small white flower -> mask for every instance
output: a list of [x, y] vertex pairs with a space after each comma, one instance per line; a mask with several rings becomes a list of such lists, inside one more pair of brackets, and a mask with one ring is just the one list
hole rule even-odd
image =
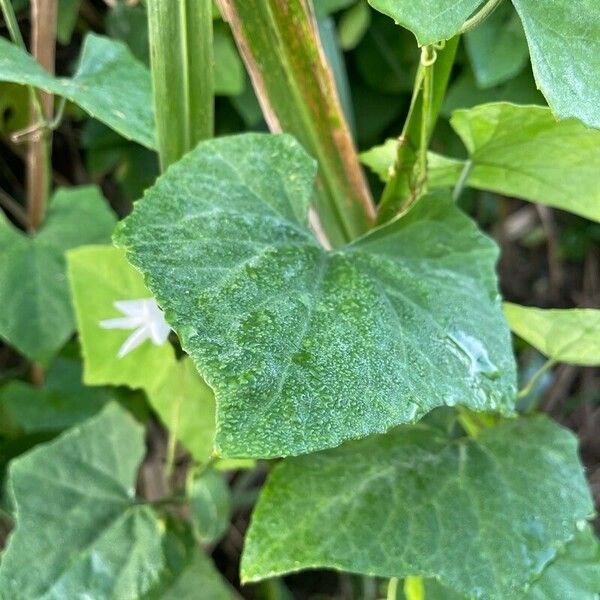
[[147, 339], [151, 340], [154, 345], [161, 345], [166, 342], [171, 329], [165, 320], [163, 312], [154, 299], [148, 299], [114, 301], [114, 306], [126, 317], [103, 320], [99, 322], [100, 327], [107, 329], [131, 329], [135, 330], [122, 345], [116, 357], [121, 358], [139, 346]]

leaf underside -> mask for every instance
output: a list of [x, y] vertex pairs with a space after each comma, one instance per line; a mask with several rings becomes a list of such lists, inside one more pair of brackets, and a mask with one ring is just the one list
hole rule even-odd
[[168, 170], [118, 229], [115, 238], [146, 277], [146, 282], [204, 378], [215, 391], [218, 409], [216, 445], [224, 455], [264, 457], [307, 453], [415, 420], [436, 406], [461, 403], [479, 410], [511, 411], [515, 389], [515, 368], [508, 329], [501, 313], [494, 271], [497, 249], [444, 194], [422, 199], [408, 215], [339, 250], [327, 252], [319, 246], [306, 224], [315, 165], [291, 137], [250, 134], [205, 142]]

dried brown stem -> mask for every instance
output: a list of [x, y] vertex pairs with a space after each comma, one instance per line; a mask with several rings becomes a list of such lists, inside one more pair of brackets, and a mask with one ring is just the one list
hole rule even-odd
[[[30, 230], [36, 230], [41, 224], [44, 218], [50, 186], [50, 159], [51, 133], [47, 128], [43, 128], [30, 139], [27, 158], [27, 207], [29, 226]], [[57, 0], [31, 0], [31, 55], [48, 71], [54, 74], [55, 64], [56, 29], [57, 13]], [[39, 125], [40, 119], [51, 119], [53, 111], [53, 95], [43, 91], [40, 95], [43, 115], [39, 115], [37, 111], [33, 106], [31, 112], [31, 126]]]

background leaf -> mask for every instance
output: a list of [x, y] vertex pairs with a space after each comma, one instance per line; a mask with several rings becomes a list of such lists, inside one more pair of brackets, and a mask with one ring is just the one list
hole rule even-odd
[[95, 185], [76, 188], [64, 188], [55, 193], [51, 200], [45, 224], [36, 234], [29, 236], [16, 229], [4, 216], [0, 216], [0, 336], [31, 360], [47, 361], [57, 352], [73, 332], [74, 322], [66, 278], [65, 251], [86, 244], [100, 243], [108, 241], [116, 219]]
[[91, 33], [86, 36], [77, 71], [72, 79], [51, 76], [27, 53], [4, 38], [0, 38], [0, 81], [8, 81], [33, 86], [66, 98], [77, 104], [93, 117], [101, 121], [128, 139], [134, 140], [149, 148], [155, 148], [154, 121], [151, 102], [151, 85], [149, 72], [144, 65], [137, 61], [125, 45], [117, 41]]
[[116, 357], [122, 344], [131, 334], [130, 330], [106, 330], [99, 326], [101, 320], [122, 316], [114, 307], [114, 301], [150, 298], [152, 295], [145, 286], [141, 274], [130, 266], [121, 250], [108, 246], [94, 246], [73, 251], [68, 254], [68, 271], [84, 363], [84, 382], [89, 385], [126, 385], [133, 388], [155, 389], [173, 366], [175, 361], [173, 348], [168, 344], [157, 346], [148, 341], [121, 359]]
[[423, 426], [400, 428], [397, 432], [351, 444], [327, 452], [283, 461], [274, 468], [254, 511], [240, 570], [245, 581], [252, 581], [306, 568], [327, 567], [383, 577], [417, 575], [436, 578], [459, 593], [493, 600], [519, 597], [578, 532], [577, 525], [593, 513], [593, 504], [578, 458], [575, 437], [543, 417], [509, 421], [483, 432], [475, 439], [452, 439], [438, 430]]
[[483, 0], [381, 0], [369, 0], [370, 5], [377, 10], [389, 16], [398, 24], [412, 31], [416, 37], [419, 45], [431, 44], [443, 40], [447, 40], [455, 36], [469, 16], [482, 4]]
[[600, 87], [598, 81], [600, 74], [600, 56], [597, 50], [597, 41], [600, 37], [600, 4], [595, 0], [582, 0], [575, 2], [568, 0], [551, 0], [544, 2], [537, 0], [511, 0], [522, 20], [530, 51], [533, 68], [537, 83], [556, 115], [561, 119], [574, 117], [591, 127], [600, 128]]
[[[445, 195], [423, 199], [408, 215], [338, 251], [327, 253], [306, 228], [306, 214], [314, 168], [309, 158], [291, 137], [250, 134], [204, 142], [165, 173], [117, 230], [116, 241], [128, 250], [130, 260], [140, 269], [182, 343], [217, 396], [218, 411], [216, 447], [227, 456], [275, 456], [308, 452], [415, 420], [437, 405], [463, 403], [475, 409], [511, 411], [515, 389], [515, 369], [508, 330], [501, 313], [494, 271], [497, 249]], [[171, 251], [163, 251], [167, 239]]]
[[216, 543], [226, 531], [229, 525], [231, 509], [231, 495], [229, 487], [222, 474], [214, 470], [210, 469], [204, 471], [192, 481], [189, 492], [191, 507], [192, 524], [196, 535], [201, 543]]
[[16, 506], [16, 529], [12, 534], [0, 565], [0, 585], [4, 594], [11, 598], [78, 597], [85, 594], [99, 600], [111, 598], [139, 598], [158, 580], [164, 563], [161, 544], [161, 525], [150, 508], [135, 503], [134, 486], [137, 469], [144, 455], [143, 430], [123, 410], [111, 404], [102, 413], [50, 443], [36, 449], [11, 463], [9, 484]]
[[504, 310], [510, 326], [515, 333], [548, 357], [557, 361], [579, 365], [589, 366], [600, 365], [600, 310], [588, 309], [544, 309], [522, 306], [510, 303], [504, 303]]

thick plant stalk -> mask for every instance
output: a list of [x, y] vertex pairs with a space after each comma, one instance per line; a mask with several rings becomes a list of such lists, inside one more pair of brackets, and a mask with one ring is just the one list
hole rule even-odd
[[[51, 132], [41, 121], [48, 121], [52, 119], [54, 102], [52, 93], [40, 92], [41, 111], [32, 100], [31, 113], [31, 126], [34, 131], [31, 135], [27, 157], [27, 208], [29, 229], [34, 231], [43, 223], [50, 187], [50, 180], [51, 168], [50, 163], [52, 136]], [[58, 0], [31, 0], [31, 55], [49, 72], [54, 74], [55, 64], [56, 31]]]
[[231, 26], [236, 42], [250, 74], [267, 122], [272, 132], [285, 131], [295, 136], [319, 163], [317, 185], [316, 210], [323, 230], [332, 246], [339, 246], [363, 233], [372, 225], [375, 215], [373, 204], [336, 91], [333, 77], [323, 53], [309, 0], [255, 0], [217, 0], [222, 13]]
[[211, 0], [147, 0], [153, 92], [160, 162], [162, 171], [201, 141], [213, 135], [214, 108], [213, 87], [213, 38]]

